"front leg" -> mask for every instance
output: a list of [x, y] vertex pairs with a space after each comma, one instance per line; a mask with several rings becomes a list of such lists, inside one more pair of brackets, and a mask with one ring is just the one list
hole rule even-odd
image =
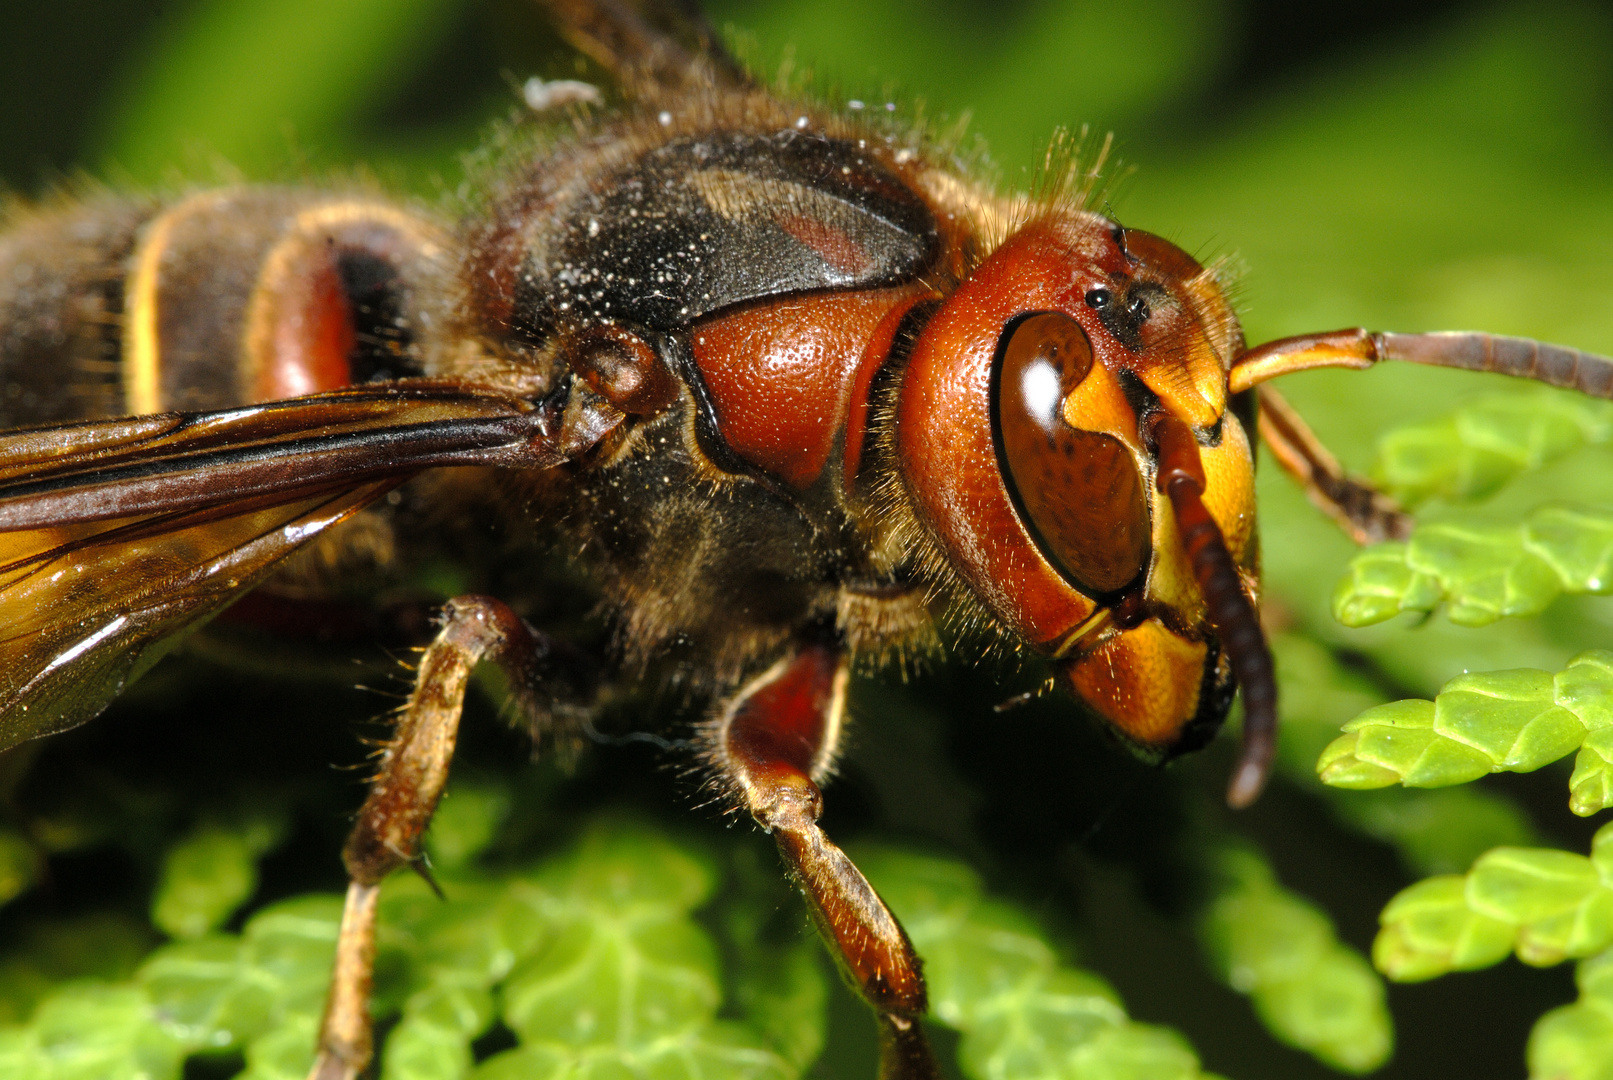
[[1358, 545], [1405, 538], [1410, 536], [1414, 521], [1393, 499], [1361, 480], [1349, 476], [1283, 396], [1269, 386], [1259, 386], [1259, 433], [1279, 465], [1300, 483], [1312, 503], [1333, 518]]
[[369, 1066], [373, 1051], [369, 1005], [374, 965], [377, 899], [381, 880], [405, 864], [421, 869], [420, 840], [442, 795], [454, 749], [468, 676], [480, 659], [493, 659], [507, 670], [517, 690], [536, 685], [547, 649], [519, 617], [499, 600], [474, 596], [454, 599], [445, 606], [443, 628], [421, 658], [413, 691], [399, 719], [393, 739], [382, 750], [379, 769], [342, 854], [350, 879], [337, 945], [335, 965], [310, 1080], [352, 1080]]
[[823, 803], [818, 785], [832, 765], [841, 724], [848, 673], [847, 659], [835, 646], [817, 642], [805, 644], [742, 689], [723, 709], [707, 731], [707, 754], [720, 779], [771, 836], [806, 898], [815, 925], [849, 982], [872, 1007], [881, 1027], [880, 1080], [932, 1080], [939, 1075], [920, 1021], [926, 1009], [926, 993], [919, 960], [901, 926], [855, 865], [817, 826]]

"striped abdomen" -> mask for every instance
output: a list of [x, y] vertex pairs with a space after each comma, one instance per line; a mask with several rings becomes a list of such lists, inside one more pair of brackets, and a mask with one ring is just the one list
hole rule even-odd
[[59, 209], [24, 213], [0, 239], [0, 428], [175, 409], [215, 409], [425, 371], [452, 269], [443, 236], [431, 221], [379, 200], [270, 188], [233, 188], [200, 193], [171, 204], [106, 197]]

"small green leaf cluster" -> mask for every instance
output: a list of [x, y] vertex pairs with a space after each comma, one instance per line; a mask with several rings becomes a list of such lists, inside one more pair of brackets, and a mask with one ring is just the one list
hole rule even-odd
[[[796, 1076], [811, 1060], [789, 1060], [751, 1024], [716, 1018], [723, 996], [718, 954], [708, 934], [690, 919], [690, 911], [708, 901], [716, 882], [709, 864], [646, 830], [623, 833], [593, 832], [574, 852], [505, 890], [506, 902], [518, 905], [516, 919], [543, 930], [522, 947], [506, 951], [490, 942], [484, 982], [501, 980], [502, 1019], [522, 1045], [488, 1059], [473, 1074], [480, 1080], [524, 1078], [579, 1078], [640, 1075], [695, 1078], [713, 1076], [782, 1080]], [[394, 1039], [409, 1025], [446, 1032], [456, 1011], [450, 1001], [434, 1001], [445, 981], [430, 979], [405, 1002], [404, 1018]], [[494, 1012], [484, 987], [475, 987], [479, 1016]], [[463, 1025], [465, 1044], [481, 1029]], [[416, 889], [416, 900], [429, 904], [429, 895]], [[817, 996], [820, 1028], [823, 994]]]
[[939, 1022], [960, 1032], [959, 1063], [969, 1080], [1189, 1080], [1207, 1077], [1191, 1047], [1172, 1030], [1131, 1021], [1113, 989], [1093, 974], [1063, 966], [1030, 919], [1011, 905], [986, 897], [976, 874], [960, 863], [880, 847], [855, 851], [855, 858], [903, 924], [924, 959], [932, 1015]]
[[1569, 803], [1575, 814], [1589, 815], [1613, 803], [1613, 652], [1593, 649], [1577, 656], [1558, 674], [1529, 669], [1467, 674], [1449, 681], [1434, 700], [1406, 699], [1370, 708], [1343, 726], [1344, 733], [1324, 750], [1316, 766], [1323, 783], [1340, 788], [1369, 789], [1397, 784], [1429, 788], [1461, 784], [1501, 770], [1527, 773], [1578, 750]]
[[[574, 1078], [631, 1075], [792, 1080], [816, 1057], [822, 1045], [826, 991], [821, 964], [799, 944], [779, 955], [738, 1016], [718, 1019], [724, 980], [716, 945], [690, 913], [710, 899], [718, 878], [710, 857], [648, 827], [605, 821], [559, 857], [501, 878], [444, 868], [445, 902], [413, 875], [396, 875], [383, 886], [375, 1011], [379, 1020], [397, 1019], [380, 1052], [383, 1080], [475, 1077]], [[341, 897], [311, 894], [273, 905], [251, 916], [239, 934], [209, 932], [157, 948], [127, 983], [85, 981], [56, 988], [36, 1009], [29, 1024], [0, 1032], [0, 1075], [37, 1080], [122, 1076], [177, 1077], [187, 1056], [241, 1053], [247, 1080], [301, 1078], [309, 1067], [341, 915]], [[217, 911], [239, 873], [232, 859], [169, 858], [162, 895], [205, 896]], [[498, 1020], [520, 1044], [476, 1065], [471, 1044]], [[450, 816], [441, 845], [463, 849], [464, 832]], [[205, 842], [218, 851], [230, 846], [212, 834]], [[173, 911], [160, 897], [155, 910]]]
[[1207, 952], [1226, 984], [1249, 997], [1266, 1027], [1280, 1040], [1307, 1052], [1339, 1071], [1362, 1075], [1384, 1065], [1393, 1051], [1393, 1025], [1387, 1009], [1384, 983], [1361, 954], [1338, 940], [1331, 919], [1314, 905], [1278, 884], [1268, 862], [1249, 849], [1224, 852], [1220, 865], [1226, 883], [1201, 920], [1200, 935]]
[[1421, 981], [1453, 971], [1489, 967], [1514, 952], [1525, 963], [1541, 966], [1593, 955], [1613, 945], [1613, 826], [1605, 826], [1595, 835], [1589, 857], [1549, 848], [1497, 848], [1483, 855], [1466, 875], [1432, 876], [1402, 891], [1385, 907], [1373, 952], [1376, 965], [1394, 980]]
[[1360, 672], [1345, 667], [1332, 652], [1313, 640], [1294, 634], [1277, 634], [1270, 640], [1278, 671], [1283, 714], [1276, 766], [1283, 778], [1324, 798], [1333, 817], [1348, 828], [1392, 846], [1409, 872], [1421, 875], [1464, 871], [1484, 850], [1503, 845], [1523, 846], [1535, 842], [1535, 831], [1520, 806], [1503, 794], [1470, 786], [1436, 790], [1345, 791], [1323, 783], [1317, 774], [1317, 761], [1354, 717], [1385, 704], [1384, 693]]
[[1570, 1080], [1593, 1080], [1613, 1073], [1613, 951], [1605, 951], [1578, 963], [1575, 980], [1581, 995], [1577, 1001], [1549, 1012], [1537, 1022], [1529, 1040], [1527, 1054], [1530, 1076]]
[[151, 914], [152, 924], [176, 939], [197, 938], [221, 925], [254, 893], [258, 883], [257, 861], [264, 854], [278, 845], [287, 829], [284, 817], [257, 817], [234, 826], [211, 822], [199, 826], [167, 852], [154, 897]]
[[1420, 525], [1409, 540], [1378, 544], [1355, 556], [1332, 596], [1333, 613], [1346, 626], [1359, 627], [1381, 622], [1403, 612], [1431, 612], [1444, 603], [1451, 621], [1462, 626], [1484, 626], [1502, 618], [1537, 615], [1562, 593], [1613, 593], [1613, 512], [1557, 506], [1541, 507], [1518, 525], [1496, 525], [1450, 521]]
[[[630, 1076], [672, 1080], [795, 1080], [823, 1052], [829, 988], [822, 951], [797, 902], [785, 904], [795, 930], [782, 939], [765, 931], [784, 895], [773, 866], [755, 867], [629, 820], [598, 816], [577, 841], [556, 855], [491, 873], [476, 858], [497, 839], [511, 799], [495, 784], [452, 786], [429, 839], [444, 900], [418, 875], [396, 874], [381, 889], [374, 1013], [385, 1036], [378, 1047], [380, 1080], [598, 1080]], [[190, 1059], [208, 1060], [213, 1074], [240, 1060], [239, 1080], [299, 1080], [309, 1069], [341, 917], [341, 896], [305, 894], [258, 909], [233, 933], [220, 930], [243, 900], [241, 884], [276, 831], [249, 819], [191, 830], [164, 858], [151, 912], [169, 926], [170, 942], [93, 978], [45, 983], [28, 1023], [0, 1029], [0, 1076], [22, 1080], [177, 1079]], [[1111, 988], [1091, 974], [1066, 967], [1027, 915], [985, 895], [975, 874], [958, 862], [880, 848], [863, 859], [924, 954], [934, 1017], [963, 1032], [959, 1064], [971, 1080], [1048, 1077], [1207, 1078], [1189, 1044], [1168, 1029], [1133, 1023]], [[497, 1031], [515, 1045], [490, 1055], [475, 1044]]]
[[[1531, 772], [1576, 752], [1569, 807], [1582, 817], [1613, 806], [1613, 652], [1591, 648], [1555, 672], [1532, 668], [1466, 673], [1448, 681], [1432, 699], [1387, 700], [1361, 710], [1318, 755], [1315, 771], [1326, 786], [1363, 792], [1354, 816], [1362, 823], [1408, 796], [1478, 799], [1474, 805], [1448, 807], [1442, 833], [1489, 842], [1471, 844], [1468, 864], [1454, 863], [1400, 891], [1382, 911], [1372, 957], [1377, 968], [1396, 981], [1417, 981], [1489, 967], [1510, 956], [1539, 967], [1579, 958], [1580, 1001], [1548, 1013], [1538, 1021], [1527, 1049], [1531, 1077], [1590, 1080], [1613, 1069], [1613, 984], [1608, 975], [1613, 946], [1613, 825], [1597, 832], [1588, 855], [1526, 844], [1533, 829], [1517, 814], [1507, 838], [1506, 801], [1483, 791], [1370, 791], [1393, 786], [1428, 789], [1458, 786], [1496, 772]], [[1483, 626], [1511, 616], [1537, 616], [1562, 593], [1613, 593], [1613, 512], [1546, 505], [1508, 526], [1445, 521], [1421, 525], [1407, 542], [1379, 545], [1358, 555], [1332, 596], [1334, 616], [1350, 627], [1377, 623], [1403, 611], [1430, 612], [1444, 604], [1453, 625]], [[1377, 476], [1408, 505], [1432, 498], [1469, 500], [1487, 497], [1509, 480], [1581, 447], [1613, 439], [1613, 405], [1536, 389], [1482, 399], [1440, 421], [1394, 432], [1383, 440]]]
[[86, 980], [59, 987], [37, 1007], [28, 1026], [0, 1030], [0, 1075], [28, 1080], [105, 1077], [178, 1077], [184, 1059], [192, 1054], [244, 1048], [248, 1067], [245, 1076], [259, 1078], [299, 1075], [306, 1071], [333, 954], [342, 901], [337, 897], [306, 897], [267, 909], [253, 918], [239, 937], [219, 935], [173, 944], [155, 952], [128, 984]]
[[1521, 473], [1538, 469], [1586, 445], [1602, 445], [1613, 439], [1613, 403], [1534, 387], [1521, 392], [1487, 395], [1434, 421], [1397, 428], [1380, 438], [1372, 477], [1408, 508], [1434, 498], [1452, 502], [1487, 498]]

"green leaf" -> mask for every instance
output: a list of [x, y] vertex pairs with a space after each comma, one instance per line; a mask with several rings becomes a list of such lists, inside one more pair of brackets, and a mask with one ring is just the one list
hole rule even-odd
[[1534, 512], [1523, 524], [1507, 526], [1445, 521], [1418, 526], [1409, 541], [1377, 545], [1354, 557], [1332, 600], [1334, 616], [1345, 625], [1359, 627], [1382, 621], [1404, 611], [1430, 612], [1444, 602], [1449, 619], [1458, 625], [1483, 626], [1505, 617], [1537, 615], [1562, 592], [1604, 594], [1613, 591], [1613, 512], [1547, 506]]
[[1344, 726], [1344, 734], [1326, 748], [1316, 766], [1323, 783], [1336, 787], [1366, 789], [1400, 783], [1410, 787], [1439, 787], [1465, 783], [1495, 771], [1531, 772], [1578, 749], [1580, 753], [1571, 781], [1571, 808], [1582, 816], [1600, 810], [1613, 790], [1604, 753], [1613, 726], [1613, 652], [1590, 650], [1577, 656], [1557, 675], [1531, 669], [1468, 674], [1449, 681], [1433, 701], [1409, 699], [1371, 708]]
[[1011, 905], [986, 897], [977, 876], [961, 863], [886, 848], [858, 849], [855, 859], [902, 922], [915, 946], [923, 956], [933, 1018], [960, 1031], [959, 1058], [964, 1074], [974, 1080], [1029, 1080], [1071, 1077], [1178, 1077], [1188, 1080], [1204, 1075], [1192, 1050], [1177, 1034], [1130, 1021], [1113, 990], [1095, 975], [1063, 966], [1030, 919]]
[[773, 1055], [748, 1043], [748, 1035], [734, 1025], [717, 1023], [700, 1033], [659, 1039], [638, 1054], [613, 1047], [599, 1047], [585, 1051], [549, 1046], [524, 1047], [493, 1056], [476, 1068], [471, 1080], [638, 1080], [642, 1077], [648, 1080], [790, 1080], [799, 1074]]
[[1476, 913], [1465, 904], [1465, 879], [1457, 874], [1424, 879], [1396, 895], [1380, 914], [1381, 929], [1373, 944], [1373, 961], [1378, 970], [1398, 982], [1424, 981], [1455, 970], [1474, 970], [1493, 965], [1510, 953], [1516, 933], [1515, 924]]
[[487, 847], [510, 812], [512, 796], [505, 786], [490, 782], [471, 782], [457, 776], [433, 815], [426, 842], [427, 851], [433, 864], [444, 869], [459, 867], [476, 857]]
[[149, 929], [117, 913], [99, 912], [84, 916], [44, 921], [25, 927], [20, 943], [0, 965], [0, 1022], [15, 1023], [26, 1019], [54, 986], [75, 979], [92, 978], [112, 983], [130, 977], [153, 942]]
[[[808, 1064], [821, 1044], [825, 998], [820, 973], [814, 983], [799, 969], [775, 974], [770, 987], [751, 986], [752, 1007], [759, 998], [786, 999], [794, 1010], [788, 1033], [775, 1021], [766, 1029], [716, 1020], [722, 985], [716, 949], [688, 913], [711, 897], [717, 879], [709, 860], [644, 827], [607, 823], [593, 828], [572, 851], [513, 883], [487, 925], [505, 929], [521, 919], [542, 929], [521, 935], [502, 986], [502, 1018], [527, 1046], [489, 1059], [476, 1075], [599, 1076], [753, 1076], [787, 1080]], [[434, 1003], [416, 996], [405, 1007], [405, 1021], [454, 1007], [466, 1043], [484, 1021], [469, 997]], [[448, 1055], [445, 1037], [413, 1035], [425, 1054]], [[481, 962], [465, 970], [487, 980], [501, 965]], [[793, 1063], [770, 1045], [769, 1035], [805, 1058]], [[441, 957], [438, 936], [427, 936], [422, 952]]]
[[1528, 1042], [1527, 1059], [1531, 1076], [1545, 1080], [1598, 1080], [1613, 1071], [1613, 952], [1604, 952], [1581, 962], [1577, 967], [1575, 979], [1581, 993], [1577, 1002], [1547, 1012], [1535, 1025]]
[[150, 1002], [137, 987], [86, 982], [67, 985], [41, 1004], [32, 1021], [32, 1031], [42, 1055], [50, 1061], [50, 1076], [65, 1080], [178, 1080], [184, 1047], [161, 1025], [154, 1023]]
[[270, 991], [266, 987], [261, 1002], [249, 1004], [241, 998], [250, 998], [250, 992], [244, 988], [240, 943], [236, 938], [219, 935], [172, 944], [156, 951], [145, 963], [136, 977], [152, 1002], [157, 1017], [181, 1042], [194, 1047], [226, 1048], [257, 1033], [266, 1024]]
[[639, 1047], [658, 1037], [698, 1026], [713, 1016], [720, 998], [715, 951], [697, 927], [673, 915], [661, 916], [647, 910], [634, 919], [624, 919], [597, 911], [580, 912], [512, 971], [504, 990], [504, 1021], [526, 1041], [558, 1041], [582, 1046], [615, 1043]]
[[1374, 788], [1398, 782], [1415, 787], [1441, 786], [1465, 782], [1494, 771], [1494, 762], [1477, 749], [1436, 731], [1436, 703], [1413, 699], [1376, 706], [1344, 726], [1345, 733], [1325, 750], [1316, 767], [1323, 782], [1337, 787]]
[[291, 991], [317, 980], [322, 983], [333, 960], [342, 909], [342, 897], [334, 895], [309, 895], [285, 901], [258, 912], [246, 924], [242, 932], [243, 961], [266, 976], [278, 979], [285, 990]]
[[1101, 1031], [1072, 1055], [1064, 1075], [1089, 1080], [1195, 1080], [1209, 1075], [1201, 1071], [1194, 1051], [1179, 1034], [1161, 1027], [1129, 1022], [1123, 1026]]
[[1398, 428], [1380, 437], [1372, 476], [1392, 495], [1410, 508], [1432, 497], [1452, 501], [1483, 499], [1522, 473], [1535, 470], [1585, 445], [1601, 445], [1613, 438], [1613, 404], [1581, 396], [1539, 387], [1483, 397], [1440, 419]]
[[[710, 898], [717, 883], [711, 860], [653, 829], [605, 820], [559, 857], [502, 878], [444, 874], [445, 903], [414, 875], [396, 875], [382, 888], [375, 1015], [381, 1021], [400, 1016], [378, 1053], [384, 1080], [442, 1080], [470, 1074], [472, 1045], [499, 1013], [528, 1046], [489, 1061], [486, 1070], [525, 1067], [541, 1059], [555, 1076], [795, 1079], [815, 1059], [823, 1043], [827, 992], [815, 942], [800, 940], [776, 952], [774, 968], [744, 973], [743, 1023], [717, 1019], [722, 985], [715, 948], [690, 911]], [[187, 1054], [243, 1050], [251, 1080], [305, 1076], [327, 988], [342, 898], [316, 895], [287, 900], [254, 914], [238, 936], [211, 934], [167, 944], [148, 956], [133, 984], [56, 992], [14, 1042], [0, 1045], [21, 1075], [47, 1056], [68, 1055], [91, 1075], [176, 1075]]]
[[735, 1000], [747, 1024], [759, 1033], [770, 1047], [794, 1069], [803, 1070], [822, 1054], [825, 1034], [823, 1020], [828, 1002], [828, 988], [820, 959], [821, 947], [816, 941], [804, 939], [785, 949], [755, 948], [735, 985]]
[[1526, 963], [1543, 966], [1598, 953], [1613, 943], [1613, 826], [1604, 826], [1594, 837], [1591, 857], [1545, 848], [1497, 848], [1478, 859], [1467, 875], [1429, 878], [1399, 893], [1384, 909], [1373, 958], [1380, 970], [1400, 981], [1426, 979], [1453, 970], [1469, 970], [1490, 965], [1513, 951]]
[[199, 937], [223, 924], [236, 909], [250, 897], [257, 887], [256, 861], [261, 850], [252, 837], [239, 831], [209, 825], [190, 835], [167, 853], [151, 909], [152, 923], [171, 936], [183, 939]]
[[312, 1066], [319, 1021], [318, 1013], [295, 1012], [288, 1015], [272, 1029], [249, 1044], [245, 1052], [247, 1068], [236, 1080], [304, 1080]]
[[504, 1021], [526, 1041], [557, 1041], [581, 1047], [602, 1044], [642, 1049], [655, 1039], [696, 1029], [713, 1018], [721, 997], [716, 954], [708, 937], [685, 914], [709, 895], [714, 875], [709, 865], [645, 832], [594, 830], [573, 855], [537, 874], [531, 903], [550, 923], [548, 936], [510, 974], [504, 988]]
[[[717, 882], [711, 862], [645, 826], [603, 824], [593, 826], [569, 854], [547, 865], [533, 878], [535, 884], [558, 902], [611, 913], [629, 920], [643, 913], [689, 912], [706, 902]], [[534, 899], [534, 903], [545, 904], [549, 901]]]
[[[468, 1073], [474, 1063], [465, 1030], [457, 1026], [441, 1026], [418, 1015], [406, 1015], [386, 1039], [381, 1071], [382, 1080], [456, 1080]], [[489, 1000], [489, 1019], [492, 1006]]]
[[40, 1049], [36, 1035], [32, 1029], [24, 1028], [0, 1029], [0, 1074], [15, 1080], [48, 1080], [50, 1065]]
[[1268, 864], [1252, 851], [1233, 851], [1222, 856], [1222, 868], [1227, 884], [1199, 922], [1200, 941], [1221, 978], [1233, 989], [1250, 996], [1258, 1015], [1275, 1037], [1344, 1072], [1365, 1073], [1385, 1063], [1393, 1049], [1393, 1027], [1387, 1010], [1384, 985], [1362, 955], [1338, 941], [1331, 920], [1317, 907], [1277, 883]]
[[266, 909], [249, 920], [239, 938], [219, 935], [171, 944], [151, 954], [137, 978], [152, 1002], [155, 1017], [189, 1049], [226, 1049], [245, 1045], [249, 1060], [260, 1059], [265, 1070], [282, 1068], [271, 1063], [297, 1059], [287, 1030], [300, 1030], [320, 1015], [329, 979], [340, 912], [340, 898], [317, 896], [294, 899]]

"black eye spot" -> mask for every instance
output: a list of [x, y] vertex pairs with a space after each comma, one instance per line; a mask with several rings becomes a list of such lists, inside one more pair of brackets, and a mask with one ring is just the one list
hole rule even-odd
[[1099, 311], [1100, 320], [1113, 336], [1133, 351], [1142, 347], [1142, 329], [1152, 316], [1155, 305], [1169, 300], [1163, 286], [1152, 282], [1133, 282], [1118, 301], [1112, 295]]
[[1112, 300], [1112, 292], [1106, 288], [1098, 287], [1090, 290], [1086, 293], [1084, 299], [1086, 304], [1093, 309], [1101, 311], [1109, 306]]

